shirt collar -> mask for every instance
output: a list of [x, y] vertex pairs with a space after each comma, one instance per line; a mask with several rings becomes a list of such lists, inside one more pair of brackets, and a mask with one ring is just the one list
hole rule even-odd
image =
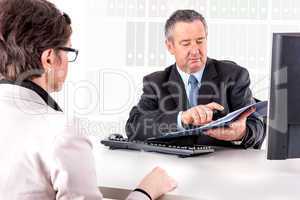
[[[183, 81], [186, 86], [188, 85], [188, 81], [190, 74], [187, 73], [183, 71], [179, 68], [177, 64], [176, 63], [177, 70], [179, 73]], [[194, 75], [198, 81], [199, 84], [201, 84], [202, 76], [203, 76], [203, 72], [205, 67], [202, 68], [202, 69], [194, 73], [191, 74]]]
[[62, 110], [54, 99], [41, 87], [35, 83], [29, 80], [25, 80], [21, 82], [14, 81], [8, 80], [0, 80], [0, 84], [8, 84], [17, 85], [31, 90], [37, 93], [43, 100], [47, 105], [57, 111], [61, 111], [62, 113]]

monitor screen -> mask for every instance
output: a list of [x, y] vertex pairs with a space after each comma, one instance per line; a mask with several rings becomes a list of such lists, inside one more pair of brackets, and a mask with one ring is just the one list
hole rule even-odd
[[268, 159], [277, 159], [300, 158], [300, 33], [273, 33], [273, 39], [272, 56], [271, 73], [269, 118], [268, 123], [268, 154], [267, 152]]

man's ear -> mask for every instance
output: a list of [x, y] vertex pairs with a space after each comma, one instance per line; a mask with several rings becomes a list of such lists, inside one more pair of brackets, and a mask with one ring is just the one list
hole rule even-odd
[[48, 49], [44, 51], [43, 52], [41, 56], [41, 62], [44, 69], [47, 70], [51, 68], [54, 63], [55, 59], [55, 53], [53, 49]]
[[167, 48], [170, 53], [170, 54], [174, 55], [175, 53], [173, 40], [172, 42], [170, 39], [166, 39], [165, 42], [165, 44]]

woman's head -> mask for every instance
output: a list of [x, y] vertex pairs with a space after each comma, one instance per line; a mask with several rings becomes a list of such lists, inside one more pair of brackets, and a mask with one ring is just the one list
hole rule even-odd
[[[72, 31], [70, 26], [71, 22], [70, 18], [65, 14], [61, 13], [53, 4], [45, 0], [0, 0], [0, 73], [2, 78], [10, 80], [19, 80], [39, 78], [43, 76], [47, 77], [47, 83], [50, 84], [51, 90], [58, 90], [65, 79], [67, 71], [67, 51], [61, 49], [61, 47], [71, 47], [70, 38]], [[47, 72], [52, 75], [46, 76]]]

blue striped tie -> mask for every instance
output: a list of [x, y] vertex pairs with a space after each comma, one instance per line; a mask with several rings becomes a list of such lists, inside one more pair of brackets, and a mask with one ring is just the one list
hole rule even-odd
[[198, 81], [194, 75], [190, 75], [189, 79], [188, 80], [188, 84], [190, 84], [189, 101], [190, 108], [191, 107], [193, 107], [199, 104], [197, 102], [198, 90], [199, 90], [198, 85]]

